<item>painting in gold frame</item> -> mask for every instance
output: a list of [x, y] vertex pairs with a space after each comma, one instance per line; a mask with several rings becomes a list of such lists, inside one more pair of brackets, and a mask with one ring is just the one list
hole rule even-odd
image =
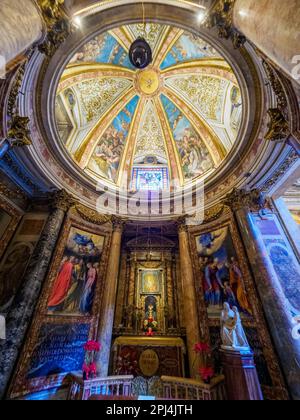
[[[101, 310], [101, 305], [103, 290], [103, 283], [106, 276], [106, 271], [111, 231], [109, 227], [96, 226], [77, 217], [70, 215], [63, 226], [50, 269], [34, 316], [34, 320], [31, 327], [16, 370], [9, 393], [12, 398], [16, 398], [29, 393], [37, 392], [62, 385], [67, 372], [59, 372], [58, 368], [52, 375], [50, 371], [45, 377], [45, 372], [41, 371], [43, 376], [39, 376], [32, 373], [38, 363], [43, 364], [43, 360], [39, 360], [39, 354], [34, 353], [40, 346], [44, 346], [45, 340], [41, 339], [43, 330], [52, 331], [61, 326], [65, 325], [66, 328], [86, 328], [86, 339], [94, 339], [97, 337], [99, 324], [99, 314]], [[60, 267], [68, 240], [72, 228], [78, 229], [96, 235], [103, 236], [104, 240], [99, 269], [99, 278], [96, 286], [93, 306], [90, 314], [75, 314], [71, 316], [66, 314], [58, 314], [54, 316], [48, 313], [47, 309], [50, 295]], [[41, 349], [43, 354], [45, 349]]]
[[280, 399], [287, 400], [288, 396], [285, 383], [265, 320], [262, 305], [256, 290], [255, 282], [250, 271], [242, 241], [237, 226], [236, 221], [227, 208], [218, 219], [207, 223], [201, 226], [197, 226], [190, 229], [190, 246], [192, 251], [193, 261], [193, 269], [195, 274], [198, 302], [199, 322], [202, 327], [202, 338], [213, 345], [211, 339], [210, 330], [215, 329], [220, 330], [220, 319], [216, 317], [209, 317], [205, 302], [203, 286], [200, 281], [201, 277], [201, 266], [199, 262], [197, 244], [196, 238], [203, 234], [221, 229], [226, 227], [231, 236], [234, 248], [243, 277], [244, 285], [248, 300], [253, 312], [252, 317], [243, 317], [242, 320], [245, 329], [257, 331], [257, 343], [261, 350], [259, 357], [262, 361], [264, 359], [271, 379], [271, 383], [267, 385], [262, 384], [263, 393], [267, 399]]

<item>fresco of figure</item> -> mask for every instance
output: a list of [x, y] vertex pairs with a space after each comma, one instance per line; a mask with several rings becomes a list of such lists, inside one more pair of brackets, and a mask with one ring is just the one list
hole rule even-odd
[[87, 315], [91, 313], [93, 305], [94, 297], [99, 275], [99, 262], [101, 257], [104, 241], [104, 237], [95, 235], [91, 235], [78, 229], [72, 228], [64, 251], [64, 255], [57, 275], [52, 288], [48, 302], [48, 315], [62, 314], [71, 315]]

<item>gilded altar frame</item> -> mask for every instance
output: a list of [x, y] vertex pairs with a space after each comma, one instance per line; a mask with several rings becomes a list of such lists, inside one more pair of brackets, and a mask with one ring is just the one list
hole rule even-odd
[[[111, 240], [111, 229], [110, 225], [97, 226], [82, 219], [74, 214], [69, 214], [66, 218], [56, 246], [48, 274], [45, 280], [40, 299], [37, 305], [31, 326], [15, 372], [9, 392], [10, 398], [16, 398], [43, 390], [62, 386], [65, 382], [66, 373], [32, 379], [27, 379], [26, 377], [34, 351], [38, 344], [39, 334], [42, 326], [51, 324], [72, 325], [84, 324], [89, 326], [89, 330], [88, 339], [92, 340], [97, 338], [101, 317], [101, 309], [103, 294], [104, 284], [107, 274], [106, 270]], [[99, 271], [100, 275], [98, 281], [95, 292], [91, 315], [47, 315], [47, 304], [63, 255], [66, 243], [72, 227], [97, 235], [104, 236], [104, 242]]]
[[[197, 248], [196, 243], [196, 239], [199, 235], [217, 230], [221, 228], [227, 227], [232, 238], [234, 249], [236, 253], [248, 299], [253, 311], [253, 320], [242, 320], [245, 327], [255, 328], [257, 331], [273, 386], [262, 386], [264, 393], [267, 398], [275, 400], [289, 399], [283, 376], [279, 365], [278, 360], [264, 316], [263, 308], [259, 297], [257, 293], [255, 284], [243, 244], [238, 230], [238, 226], [234, 216], [229, 209], [225, 208], [223, 215], [216, 220], [214, 220], [201, 226], [193, 227], [189, 228], [189, 240], [192, 257], [193, 268], [195, 279], [200, 278], [201, 274]], [[204, 292], [202, 284], [199, 285], [200, 292], [198, 298], [199, 302], [198, 307], [199, 322], [201, 330], [202, 338], [208, 342], [211, 342], [210, 331], [210, 327], [220, 327], [220, 320], [209, 318], [204, 298]]]

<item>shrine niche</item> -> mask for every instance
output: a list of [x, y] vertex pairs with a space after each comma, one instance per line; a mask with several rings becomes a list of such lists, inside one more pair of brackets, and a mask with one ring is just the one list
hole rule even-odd
[[146, 330], [148, 325], [153, 325], [154, 329], [160, 331], [165, 331], [163, 311], [165, 292], [164, 281], [165, 273], [164, 268], [154, 270], [150, 269], [138, 268], [138, 286], [137, 290], [138, 292], [137, 297], [138, 307], [143, 308], [144, 314], [143, 325]]
[[182, 290], [179, 266], [179, 259], [176, 239], [163, 235], [159, 236], [155, 230], [149, 231], [148, 235], [139, 235], [125, 243], [123, 247], [115, 323], [115, 335], [145, 335], [154, 336], [173, 335], [182, 336], [183, 320], [179, 309], [182, 296]]

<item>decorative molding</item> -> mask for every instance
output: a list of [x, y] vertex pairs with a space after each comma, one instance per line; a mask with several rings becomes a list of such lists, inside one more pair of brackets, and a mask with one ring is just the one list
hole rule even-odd
[[28, 191], [29, 195], [35, 194], [40, 195], [44, 192], [41, 187], [32, 181], [32, 179], [27, 175], [25, 170], [21, 167], [12, 150], [11, 152], [5, 154], [3, 158], [0, 160], [1, 164], [1, 169], [16, 183], [23, 186], [25, 191]]
[[269, 179], [260, 187], [260, 191], [265, 194], [267, 194], [277, 183], [287, 172], [299, 159], [299, 157], [298, 153], [294, 150], [292, 150], [281, 166], [280, 166], [270, 179]]
[[4, 184], [0, 183], [0, 196], [4, 196], [9, 199], [18, 199], [20, 198], [26, 201], [27, 201], [28, 197], [24, 192], [24, 191], [19, 188], [12, 190], [7, 186]]
[[252, 211], [260, 211], [264, 209], [266, 202], [265, 198], [262, 193], [259, 189], [254, 189], [249, 191], [241, 189], [234, 189], [230, 194], [225, 197], [224, 204], [227, 206], [234, 212], [235, 212], [241, 209], [246, 208]]
[[12, 147], [22, 147], [31, 145], [32, 141], [30, 137], [30, 131], [29, 127], [30, 119], [27, 117], [22, 117], [17, 114], [13, 118], [10, 123], [10, 126], [8, 130], [7, 139]]
[[268, 125], [268, 131], [265, 137], [266, 140], [269, 141], [280, 142], [285, 141], [290, 137], [291, 133], [289, 126], [289, 124], [282, 113], [280, 109], [276, 108], [271, 108], [273, 109], [269, 109], [268, 114], [270, 118], [270, 121]]
[[32, 144], [29, 127], [30, 121], [29, 117], [19, 115], [18, 104], [18, 97], [20, 93], [23, 81], [24, 76], [26, 71], [26, 67], [30, 58], [32, 54], [32, 49], [28, 54], [25, 61], [20, 65], [15, 74], [13, 80], [12, 86], [9, 93], [7, 104], [7, 114], [9, 118], [7, 125], [7, 140], [9, 143], [11, 148], [28, 146]]
[[111, 222], [111, 216], [105, 215], [103, 215], [94, 210], [88, 208], [88, 207], [79, 204], [79, 205], [74, 206], [76, 211], [82, 219], [93, 224], [98, 225], [102, 225]]
[[21, 89], [26, 69], [26, 66], [28, 62], [28, 57], [27, 57], [25, 62], [22, 63], [17, 70], [14, 76], [14, 80], [11, 88], [9, 94], [7, 104], [7, 113], [9, 117], [14, 117], [12, 116], [16, 113], [16, 109], [18, 97], [19, 94]]
[[52, 57], [60, 45], [65, 41], [72, 31], [72, 25], [69, 18], [63, 8], [64, 0], [37, 0], [37, 3], [41, 11], [47, 30], [46, 36], [42, 42], [38, 47], [39, 51], [44, 54], [48, 57]]
[[288, 115], [288, 101], [284, 90], [278, 74], [277, 72], [269, 62], [265, 59], [263, 59], [262, 63], [265, 70], [266, 74], [277, 100], [277, 107], [284, 115], [286, 118]]
[[226, 209], [226, 206], [223, 204], [219, 204], [205, 211], [203, 224], [207, 224], [217, 220], [222, 216]]
[[125, 220], [121, 218], [116, 216], [112, 216], [111, 218], [111, 222], [113, 227], [113, 231], [116, 232], [123, 232], [124, 228], [126, 224], [126, 222]]
[[219, 36], [221, 38], [227, 39], [231, 39], [232, 42], [235, 49], [239, 49], [245, 44], [247, 40], [245, 36], [241, 34], [238, 30], [233, 27], [233, 11], [235, 3], [235, 0], [221, 0], [216, 3], [211, 14], [208, 19], [207, 25], [209, 28], [216, 27], [218, 28]]
[[62, 189], [51, 194], [51, 207], [54, 209], [58, 209], [63, 211], [66, 212], [71, 208], [75, 206], [77, 202], [70, 194], [65, 191], [67, 190]]

